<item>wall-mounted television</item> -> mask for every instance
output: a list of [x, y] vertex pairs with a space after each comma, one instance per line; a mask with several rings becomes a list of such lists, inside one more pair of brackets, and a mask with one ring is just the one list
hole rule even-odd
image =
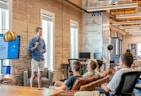
[[94, 53], [93, 56], [94, 54], [94, 59], [98, 60], [102, 60], [102, 53]]
[[1, 56], [0, 54], [0, 59], [14, 59], [19, 58], [19, 54], [20, 44], [20, 36], [17, 36], [16, 40], [11, 42], [5, 42], [3, 38], [3, 34], [0, 34], [0, 52]]
[[80, 52], [79, 54], [79, 58], [80, 58], [83, 59], [81, 58], [86, 59], [90, 59], [90, 52]]

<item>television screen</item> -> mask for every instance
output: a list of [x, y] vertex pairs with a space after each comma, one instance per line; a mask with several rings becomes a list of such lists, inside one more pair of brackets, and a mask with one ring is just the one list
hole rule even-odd
[[90, 52], [80, 52], [79, 54], [79, 58], [90, 59]]
[[0, 59], [14, 59], [19, 58], [19, 54], [20, 40], [20, 36], [17, 36], [16, 40], [11, 42], [5, 42], [3, 38], [3, 34], [0, 34], [0, 52], [1, 56], [0, 54]]
[[94, 59], [98, 60], [102, 60], [102, 53], [94, 53]]

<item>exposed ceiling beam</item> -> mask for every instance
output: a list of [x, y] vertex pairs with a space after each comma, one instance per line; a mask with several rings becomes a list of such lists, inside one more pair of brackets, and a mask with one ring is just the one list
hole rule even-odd
[[131, 18], [140, 17], [141, 19], [141, 14], [120, 14], [122, 15], [117, 15], [116, 17], [117, 19], [124, 18]]
[[141, 28], [141, 25], [133, 25], [129, 26], [119, 26], [120, 29], [137, 29]]
[[126, 32], [122, 30], [117, 27], [110, 25], [110, 29], [113, 31], [117, 32], [123, 35], [124, 37], [127, 33]]
[[137, 20], [139, 21], [127, 21], [117, 22], [113, 22], [110, 24], [115, 25], [128, 25], [137, 24], [141, 24], [141, 20]]

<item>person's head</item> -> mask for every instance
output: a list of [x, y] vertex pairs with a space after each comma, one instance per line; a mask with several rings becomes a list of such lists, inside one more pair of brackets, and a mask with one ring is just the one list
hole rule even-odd
[[93, 60], [88, 60], [87, 69], [89, 71], [95, 70], [95, 69], [97, 66], [97, 62]]
[[102, 66], [103, 62], [101, 60], [97, 60], [97, 62], [98, 66], [96, 67], [100, 68]]
[[127, 49], [126, 52], [130, 52], [130, 49]]
[[81, 65], [81, 63], [77, 61], [74, 61], [71, 66], [72, 70], [73, 71], [77, 71], [77, 73], [80, 69]]
[[42, 34], [42, 28], [41, 27], [37, 27], [36, 26], [35, 31], [38, 36], [41, 36]]
[[123, 54], [122, 54], [120, 58], [120, 65], [121, 67], [126, 66], [127, 67], [131, 67], [131, 66], [133, 63], [133, 57], [131, 53], [127, 52]]

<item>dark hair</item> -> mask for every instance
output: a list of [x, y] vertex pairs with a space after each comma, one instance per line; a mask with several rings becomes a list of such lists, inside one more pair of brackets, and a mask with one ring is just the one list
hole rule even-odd
[[95, 69], [97, 66], [97, 62], [93, 60], [89, 60], [88, 62], [90, 65], [91, 69], [95, 70]]
[[79, 71], [80, 67], [81, 67], [81, 63], [77, 61], [74, 61], [72, 65], [75, 70], [75, 71]]
[[126, 52], [130, 52], [130, 49], [127, 49]]
[[133, 57], [131, 53], [127, 52], [122, 55], [121, 56], [121, 60], [126, 66], [131, 67], [131, 66], [133, 63]]
[[40, 27], [36, 27], [35, 30], [36, 34], [39, 30], [42, 30], [42, 28]]
[[102, 66], [103, 62], [104, 61], [98, 60], [97, 59], [98, 67], [99, 68]]

